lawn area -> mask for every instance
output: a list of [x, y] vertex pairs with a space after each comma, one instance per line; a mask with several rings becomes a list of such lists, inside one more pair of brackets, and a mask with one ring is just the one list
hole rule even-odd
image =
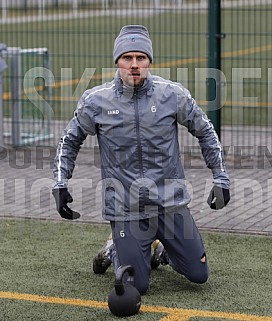
[[[1, 254], [0, 269], [0, 312], [1, 320], [10, 321], [24, 321], [28, 320], [51, 321], [116, 320], [106, 307], [107, 297], [114, 284], [114, 273], [111, 266], [105, 275], [95, 275], [91, 268], [92, 258], [102, 245], [109, 233], [109, 226], [105, 224], [94, 224], [29, 220], [0, 219], [0, 248]], [[272, 237], [213, 233], [203, 232], [210, 268], [210, 280], [204, 285], [194, 285], [176, 273], [168, 266], [162, 266], [152, 272], [150, 290], [142, 299], [142, 306], [139, 314], [130, 318], [125, 318], [121, 320], [168, 320], [193, 321], [247, 320], [272, 321], [272, 254], [271, 249]]]

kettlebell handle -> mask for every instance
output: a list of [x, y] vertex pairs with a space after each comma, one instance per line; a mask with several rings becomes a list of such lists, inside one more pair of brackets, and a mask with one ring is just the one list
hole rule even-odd
[[129, 277], [128, 277], [127, 281], [132, 284], [134, 283], [134, 277], [135, 271], [133, 266], [131, 265], [123, 265], [125, 266], [120, 266], [117, 270], [115, 280], [115, 290], [117, 295], [123, 295], [125, 290], [124, 291], [123, 277], [125, 273], [128, 273]]

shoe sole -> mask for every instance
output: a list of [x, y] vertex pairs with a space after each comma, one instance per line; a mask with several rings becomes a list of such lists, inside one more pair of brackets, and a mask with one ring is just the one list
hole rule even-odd
[[[93, 272], [96, 274], [104, 274], [111, 264], [111, 261], [106, 259], [103, 259], [103, 255], [100, 254], [100, 253], [94, 258], [93, 263]], [[102, 260], [101, 258], [102, 256]]]

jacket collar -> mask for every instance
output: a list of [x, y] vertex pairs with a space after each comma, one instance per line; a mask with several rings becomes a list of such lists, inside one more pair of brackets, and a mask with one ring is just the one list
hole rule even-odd
[[141, 96], [147, 93], [149, 95], [151, 94], [153, 86], [152, 87], [153, 81], [152, 76], [149, 71], [147, 77], [141, 86], [136, 88], [127, 86], [124, 84], [121, 78], [118, 69], [115, 74], [114, 80], [115, 86], [119, 95], [132, 96], [135, 94], [138, 96]]

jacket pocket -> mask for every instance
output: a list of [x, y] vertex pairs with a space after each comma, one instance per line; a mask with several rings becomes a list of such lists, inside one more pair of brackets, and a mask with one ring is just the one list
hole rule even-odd
[[188, 193], [186, 185], [186, 181], [183, 179], [166, 179], [165, 182], [165, 207], [179, 206], [183, 206], [189, 203], [190, 199], [189, 193]]
[[111, 187], [106, 187], [105, 194], [105, 207], [109, 209], [114, 209], [115, 205], [115, 190], [114, 188], [110, 186]]
[[124, 215], [124, 189], [122, 185], [118, 180], [110, 179], [105, 179], [104, 182], [103, 199], [102, 197], [103, 207], [103, 211], [106, 216], [112, 216], [116, 217], [119, 216], [119, 217]]

